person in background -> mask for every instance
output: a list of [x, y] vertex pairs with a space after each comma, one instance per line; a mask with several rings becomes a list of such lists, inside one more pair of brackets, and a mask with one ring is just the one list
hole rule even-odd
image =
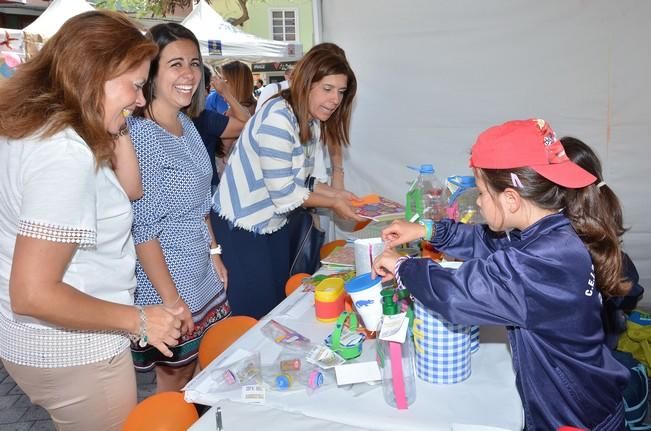
[[[604, 180], [601, 162], [593, 150], [581, 140], [571, 137], [562, 137], [561, 142], [569, 159], [596, 177], [599, 197], [605, 204], [601, 207], [604, 211], [587, 213], [580, 215], [591, 223], [613, 229], [612, 235], [617, 236], [620, 240], [626, 231], [624, 227], [622, 209], [618, 197]], [[633, 262], [627, 254], [622, 253], [622, 277], [632, 285], [626, 296], [609, 296], [604, 299], [604, 329], [606, 337], [606, 343], [612, 350], [616, 347], [620, 334], [626, 330], [625, 313], [632, 311], [636, 306], [644, 293], [644, 289], [639, 283], [639, 275]], [[574, 206], [590, 208], [589, 202], [577, 202]]]
[[[199, 133], [205, 146], [209, 156], [212, 168], [211, 190], [214, 192], [219, 182], [219, 174], [216, 163], [216, 158], [221, 158], [225, 156], [223, 139], [236, 139], [239, 135], [246, 121], [242, 121], [238, 118], [220, 114], [214, 111], [204, 109], [198, 116], [193, 118], [193, 122]], [[229, 88], [223, 80], [217, 77], [214, 81], [209, 68], [205, 64], [203, 67], [205, 90], [208, 94], [214, 85], [219, 86], [223, 92], [230, 91]], [[233, 112], [242, 112], [244, 109], [238, 109]]]
[[221, 74], [233, 94], [234, 98], [238, 101], [240, 105], [247, 109], [251, 115], [255, 112], [256, 100], [253, 96], [253, 76], [251, 70], [248, 65], [239, 61], [232, 61], [221, 65]]
[[[542, 120], [509, 121], [484, 131], [472, 148], [470, 161], [480, 194], [477, 202], [487, 225], [467, 225], [446, 219], [432, 223], [415, 224], [404, 221], [395, 222], [381, 233], [388, 247], [374, 262], [374, 270], [386, 280], [394, 277], [419, 301], [451, 322], [468, 325], [506, 325], [508, 333], [516, 376], [516, 385], [522, 401], [526, 430], [554, 430], [564, 425], [593, 430], [624, 430], [624, 410], [622, 392], [629, 377], [629, 371], [618, 363], [605, 343], [601, 317], [602, 297], [625, 294], [630, 284], [621, 281], [622, 256], [618, 236], [612, 227], [595, 224], [581, 215], [602, 212], [605, 208], [596, 177], [572, 162], [549, 125]], [[402, 258], [391, 248], [419, 238], [429, 240], [437, 249], [465, 261], [457, 270], [447, 269], [428, 259]]]
[[[246, 122], [255, 111], [256, 101], [253, 95], [253, 78], [250, 68], [245, 64], [239, 61], [232, 61], [221, 66], [221, 74], [223, 81], [221, 88], [218, 92], [228, 91], [232, 94], [232, 98], [225, 97], [230, 106], [224, 115], [241, 119]], [[238, 136], [222, 139], [224, 147], [225, 156], [220, 159], [220, 167], [222, 171], [234, 143]]]
[[253, 93], [256, 98], [259, 97], [261, 90], [264, 86], [264, 83], [262, 79], [257, 79], [254, 86], [254, 91]]
[[[225, 73], [222, 66], [216, 69], [217, 79], [227, 87], [231, 94], [223, 93], [227, 90], [215, 87], [215, 91], [210, 92], [206, 99], [205, 108], [225, 115], [234, 116], [241, 120], [246, 121], [254, 111], [250, 106], [255, 106], [255, 100], [252, 95], [252, 75], [249, 67], [245, 64], [238, 61], [234, 61], [226, 64], [232, 64]], [[243, 105], [248, 113], [246, 120], [239, 111]], [[251, 90], [248, 94], [244, 93], [244, 89]], [[219, 85], [216, 81], [214, 85]], [[236, 105], [235, 101], [239, 102]]]
[[292, 74], [294, 69], [294, 65], [290, 65], [285, 69], [284, 74], [284, 81], [271, 83], [261, 88], [258, 96], [257, 101], [254, 112], [259, 111], [266, 102], [271, 98], [278, 95], [282, 90], [289, 88]]
[[158, 50], [127, 17], [114, 12], [94, 11], [71, 17], [31, 60], [20, 66], [13, 77], [0, 82], [0, 312], [0, 354], [4, 367], [33, 403], [46, 408], [58, 430], [121, 430], [124, 421], [137, 402], [136, 382], [129, 346], [129, 334], [141, 344], [159, 349], [162, 356], [172, 355], [168, 347], [176, 346], [180, 331], [179, 308], [159, 305], [134, 308], [132, 295], [136, 285], [134, 270], [136, 257], [131, 232], [132, 211], [128, 198], [113, 169], [127, 173], [136, 162], [123, 158], [134, 157], [128, 139], [116, 146], [116, 142], [126, 136], [125, 115], [144, 103], [142, 88], [147, 78], [150, 60]]
[[164, 304], [183, 307], [180, 343], [172, 349], [172, 358], [162, 356], [155, 350], [137, 345], [132, 346], [134, 361], [137, 371], [144, 371], [155, 368], [158, 391], [178, 391], [189, 381], [196, 371], [198, 347], [204, 333], [213, 325], [231, 313], [226, 297], [227, 272], [220, 258], [221, 249], [216, 241], [209, 224], [212, 170], [208, 155], [199, 134], [190, 119], [201, 112], [204, 98], [203, 68], [198, 41], [191, 31], [176, 23], [154, 25], [146, 34], [159, 47], [159, 53], [152, 61], [144, 89], [145, 103], [135, 111], [128, 123], [139, 163], [143, 186], [143, 197], [133, 202], [134, 216], [133, 231], [138, 259], [136, 269], [137, 287], [134, 298], [138, 305]]
[[289, 276], [291, 250], [297, 247], [289, 242], [288, 216], [299, 207], [329, 207], [344, 219], [361, 220], [350, 204], [352, 193], [337, 190], [316, 182], [312, 175], [315, 146], [320, 144], [322, 131], [326, 141], [347, 143], [352, 105], [356, 90], [356, 77], [344, 57], [322, 50], [308, 53], [298, 64], [294, 72], [292, 86], [270, 101], [247, 123], [228, 162], [217, 192], [213, 199], [213, 208], [218, 215], [213, 226], [225, 249], [224, 261], [229, 268], [230, 286], [228, 293], [234, 314], [243, 314], [258, 318], [263, 316], [284, 299], [284, 286]]

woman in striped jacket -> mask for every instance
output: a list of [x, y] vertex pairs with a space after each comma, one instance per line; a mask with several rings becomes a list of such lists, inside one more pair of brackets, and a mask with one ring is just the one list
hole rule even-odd
[[314, 50], [305, 55], [295, 68], [291, 88], [284, 90], [256, 113], [246, 125], [229, 160], [213, 202], [213, 209], [218, 216], [213, 218], [213, 228], [223, 247], [223, 260], [229, 271], [228, 297], [234, 314], [242, 314], [261, 318], [284, 298], [284, 284], [288, 278], [292, 246], [288, 229], [288, 216], [299, 207], [331, 208], [340, 218], [361, 221], [350, 204], [353, 194], [344, 190], [336, 190], [315, 180], [312, 176], [315, 149], [321, 142], [347, 145], [349, 141], [349, 127], [353, 101], [356, 91], [356, 78], [345, 57], [325, 50]]

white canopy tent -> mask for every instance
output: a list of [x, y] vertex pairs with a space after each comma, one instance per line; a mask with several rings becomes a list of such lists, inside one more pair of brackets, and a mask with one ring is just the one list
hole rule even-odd
[[84, 12], [96, 9], [84, 0], [53, 0], [45, 11], [33, 22], [22, 30], [27, 34], [40, 35], [44, 40], [52, 37], [64, 23], [70, 18]]
[[0, 29], [0, 79], [7, 76], [11, 73], [9, 65], [17, 60], [21, 61], [37, 52], [46, 40], [54, 35], [66, 20], [73, 16], [95, 8], [84, 0], [52, 0], [48, 7], [37, 19], [22, 30], [10, 29]]
[[202, 56], [212, 59], [232, 58], [251, 62], [264, 61], [289, 61], [298, 60], [302, 55], [302, 45], [298, 43], [290, 43], [265, 39], [246, 33], [225, 21], [205, 0], [200, 0], [191, 13], [183, 20], [181, 24], [192, 31], [200, 42]]
[[346, 158], [346, 185], [359, 195], [376, 191], [402, 202], [414, 173], [406, 168], [407, 164], [434, 163], [438, 177], [470, 173], [468, 166], [469, 150], [478, 134], [487, 127], [512, 119], [545, 118], [560, 136], [571, 135], [582, 139], [594, 148], [603, 162], [606, 182], [615, 190], [622, 202], [626, 226], [631, 228], [624, 237], [624, 248], [631, 256], [647, 289], [645, 304], [651, 305], [651, 195], [649, 191], [649, 164], [651, 160], [649, 101], [651, 97], [651, 60], [645, 42], [651, 39], [651, 2], [636, 0], [609, 1], [555, 0], [544, 2], [532, 0], [456, 0], [414, 0], [397, 4], [396, 0], [322, 0], [323, 39], [337, 43], [344, 48], [358, 79], [358, 89], [351, 127], [352, 144]]

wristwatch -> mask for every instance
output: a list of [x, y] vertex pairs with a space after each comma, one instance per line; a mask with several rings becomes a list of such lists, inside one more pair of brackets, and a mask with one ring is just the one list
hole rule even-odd
[[423, 239], [427, 241], [431, 241], [433, 236], [433, 221], [430, 219], [421, 219], [421, 221], [419, 221], [419, 224], [425, 227], [426, 232], [424, 236], [423, 235]]

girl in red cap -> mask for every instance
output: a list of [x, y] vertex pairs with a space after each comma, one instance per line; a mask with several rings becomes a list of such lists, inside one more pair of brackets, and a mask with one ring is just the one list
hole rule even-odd
[[[396, 221], [381, 233], [388, 247], [374, 262], [374, 270], [386, 280], [394, 277], [419, 301], [454, 323], [470, 325], [505, 325], [507, 329], [516, 375], [516, 384], [524, 406], [526, 430], [552, 430], [566, 424], [595, 431], [624, 429], [624, 412], [621, 392], [628, 378], [628, 371], [615, 360], [605, 344], [601, 318], [602, 298], [623, 293], [629, 285], [620, 280], [622, 260], [618, 237], [613, 230], [592, 222], [586, 215], [604, 206], [594, 176], [569, 160], [562, 145], [548, 124], [541, 120], [510, 121], [489, 129], [479, 136], [471, 151], [471, 162], [480, 194], [477, 202], [487, 225], [466, 225], [448, 220], [418, 224]], [[465, 262], [456, 270], [443, 268], [431, 260], [403, 258], [390, 248], [419, 238], [429, 240], [438, 249]], [[578, 201], [591, 203], [589, 207], [572, 205]]]

